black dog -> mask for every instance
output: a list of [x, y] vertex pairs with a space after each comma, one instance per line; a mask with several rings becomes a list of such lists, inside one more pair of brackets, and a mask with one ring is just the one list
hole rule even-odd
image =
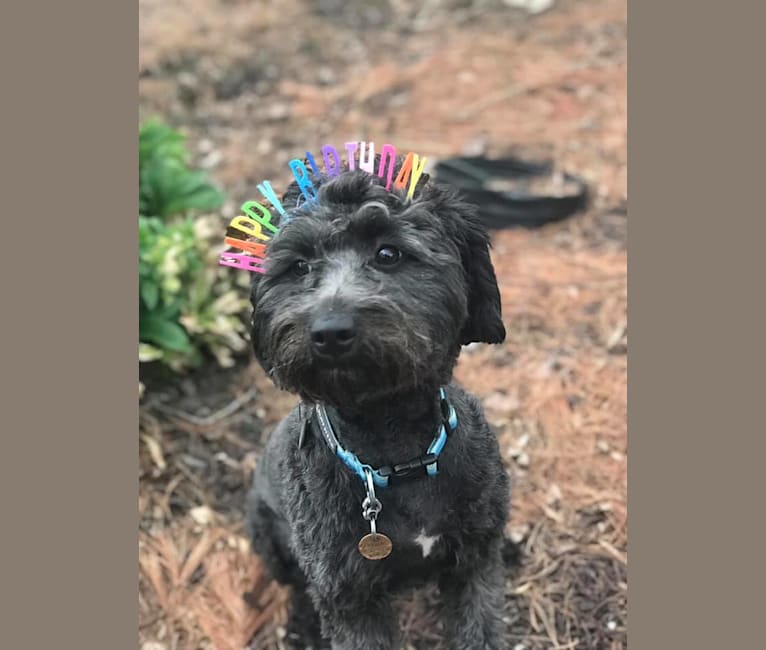
[[[256, 357], [279, 387], [297, 393], [303, 400], [271, 434], [248, 500], [248, 524], [254, 547], [276, 579], [293, 587], [293, 613], [307, 620], [318, 617], [323, 635], [338, 650], [398, 649], [399, 627], [391, 598], [406, 586], [437, 580], [444, 607], [444, 622], [456, 649], [502, 649], [503, 572], [501, 551], [509, 501], [509, 486], [496, 443], [477, 400], [450, 381], [461, 346], [473, 342], [500, 343], [505, 337], [494, 270], [490, 262], [488, 238], [471, 207], [462, 202], [451, 189], [422, 177], [412, 200], [401, 190], [386, 191], [376, 176], [357, 170], [332, 178], [314, 177], [319, 200], [299, 205], [268, 247], [266, 274], [254, 274], [252, 338]], [[285, 195], [284, 205], [294, 205], [301, 194], [294, 184]]]

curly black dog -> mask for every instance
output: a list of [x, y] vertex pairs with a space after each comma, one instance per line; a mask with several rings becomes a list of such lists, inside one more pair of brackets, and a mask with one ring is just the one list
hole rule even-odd
[[[279, 387], [298, 394], [303, 400], [272, 433], [257, 468], [248, 503], [248, 526], [255, 548], [277, 580], [293, 587], [293, 616], [315, 621], [334, 650], [387, 650], [399, 647], [399, 626], [392, 598], [406, 587], [430, 581], [438, 582], [445, 627], [456, 649], [503, 649], [501, 615], [504, 603], [503, 532], [509, 508], [509, 481], [501, 461], [497, 441], [486, 422], [478, 400], [450, 381], [462, 345], [474, 342], [500, 343], [505, 337], [496, 278], [489, 256], [489, 240], [474, 211], [450, 189], [423, 176], [411, 200], [402, 189], [385, 190], [377, 176], [358, 170], [330, 178], [317, 175], [318, 199], [297, 206], [268, 247], [265, 274], [254, 274], [251, 299], [253, 306], [252, 339], [256, 357]], [[294, 183], [285, 195], [284, 205], [295, 205], [300, 190]]]

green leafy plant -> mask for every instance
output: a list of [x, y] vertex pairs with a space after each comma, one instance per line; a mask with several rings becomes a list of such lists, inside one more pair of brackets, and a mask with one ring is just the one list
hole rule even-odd
[[139, 137], [139, 361], [160, 361], [174, 370], [180, 371], [200, 364], [206, 351], [214, 355], [222, 366], [233, 364], [233, 354], [246, 348], [244, 315], [247, 304], [246, 295], [247, 278], [217, 265], [217, 248], [223, 227], [218, 217], [205, 215], [194, 218], [190, 213], [219, 208], [224, 196], [209, 183], [204, 173], [190, 169], [187, 165], [187, 152], [183, 136], [166, 126], [156, 122], [149, 122], [140, 128]]
[[223, 195], [208, 182], [205, 173], [189, 169], [187, 162], [188, 156], [183, 136], [169, 127], [158, 122], [152, 121], [144, 124], [139, 133], [139, 213], [145, 215], [158, 216], [164, 219], [193, 210], [205, 211], [219, 208], [223, 201]]

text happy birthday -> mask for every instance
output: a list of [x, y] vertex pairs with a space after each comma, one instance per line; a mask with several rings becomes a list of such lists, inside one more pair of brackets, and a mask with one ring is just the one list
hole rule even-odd
[[[359, 169], [386, 179], [386, 190], [408, 188], [407, 198], [411, 200], [418, 182], [423, 173], [427, 159], [413, 152], [408, 153], [395, 179], [396, 149], [392, 144], [384, 144], [381, 149], [377, 173], [374, 169], [375, 155], [375, 142], [348, 142], [344, 145], [348, 161], [346, 169], [342, 169], [342, 162], [338, 151], [333, 145], [324, 145], [321, 150], [325, 174], [329, 177], [338, 176], [341, 172]], [[252, 272], [265, 273], [264, 260], [267, 243], [280, 229], [273, 224], [270, 210], [259, 201], [248, 201], [241, 206], [243, 214], [232, 219], [230, 227], [258, 241], [248, 241], [226, 236], [225, 243], [243, 253], [221, 252], [218, 264]], [[297, 158], [289, 161], [289, 166], [306, 202], [316, 202], [317, 192], [309, 176], [309, 170], [303, 161]], [[280, 223], [287, 223], [291, 219], [274, 192], [269, 180], [257, 185], [257, 189], [281, 216]], [[313, 175], [321, 173], [311, 152], [306, 152], [306, 159]]]

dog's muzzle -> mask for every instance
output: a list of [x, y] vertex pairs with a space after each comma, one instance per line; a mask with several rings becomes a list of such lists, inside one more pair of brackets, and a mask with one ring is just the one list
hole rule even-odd
[[329, 360], [337, 360], [347, 355], [353, 350], [357, 337], [357, 327], [354, 319], [350, 314], [341, 312], [320, 315], [314, 318], [310, 326], [310, 337], [313, 350], [319, 357]]

